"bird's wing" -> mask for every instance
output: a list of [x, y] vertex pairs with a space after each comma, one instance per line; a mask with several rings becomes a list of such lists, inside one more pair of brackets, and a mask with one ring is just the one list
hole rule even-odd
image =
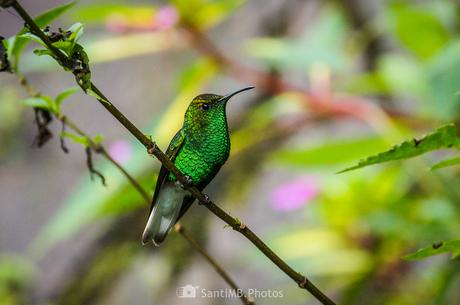
[[[185, 137], [184, 133], [182, 129], [180, 129], [173, 138], [170, 143], [167, 149], [166, 154], [168, 158], [172, 161], [174, 161], [184, 142]], [[152, 211], [157, 201], [160, 190], [163, 183], [169, 174], [169, 171], [162, 165], [158, 176], [153, 197], [150, 209], [149, 216]]]

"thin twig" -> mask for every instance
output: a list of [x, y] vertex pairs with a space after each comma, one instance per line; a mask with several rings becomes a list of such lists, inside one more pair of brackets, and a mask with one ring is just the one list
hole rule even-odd
[[66, 145], [65, 141], [65, 137], [66, 123], [63, 121], [61, 121], [61, 127], [60, 142], [60, 146], [62, 151], [67, 154], [68, 152], [69, 154], [69, 150]]
[[34, 121], [37, 126], [38, 133], [37, 134], [32, 144], [38, 146], [36, 147], [41, 147], [47, 143], [53, 136], [51, 132], [48, 127], [52, 120], [52, 116], [50, 112], [47, 110], [42, 109], [37, 107], [34, 107]]
[[[95, 85], [91, 82], [91, 89], [101, 98], [96, 98], [104, 108], [112, 114], [135, 138], [145, 146], [148, 152], [156, 157], [190, 192], [194, 197], [218, 217], [224, 221], [235, 230], [239, 232], [248, 239], [267, 257], [302, 288], [308, 291], [318, 300], [325, 305], [335, 305], [335, 303], [322, 292], [307, 278], [292, 268], [277, 255], [251, 230], [246, 225], [242, 225], [241, 222], [232, 217], [211, 201], [208, 196], [199, 191], [196, 187], [187, 183], [188, 179], [180, 172], [169, 158], [158, 148], [156, 144], [152, 141], [143, 133], [122, 113], [121, 113]], [[39, 37], [56, 57], [61, 65], [69, 70], [73, 70], [65, 54], [52, 45], [49, 39], [39, 28], [30, 16], [23, 8], [18, 1], [14, 0], [12, 6], [30, 28], [31, 32]]]
[[3, 43], [4, 37], [0, 36], [0, 72], [12, 72], [11, 65], [8, 59], [8, 55], [5, 47]]
[[82, 130], [72, 121], [68, 117], [64, 115], [60, 115], [58, 119], [62, 121], [79, 135], [85, 137], [87, 141], [93, 150], [100, 154], [116, 167], [128, 180], [131, 184], [143, 198], [147, 204], [150, 204], [151, 198], [149, 194], [145, 190], [136, 179], [129, 174], [124, 167], [109, 154], [105, 147], [100, 144], [96, 143], [93, 139]]
[[106, 180], [103, 174], [99, 171], [94, 168], [94, 166], [92, 158], [92, 151], [91, 147], [87, 146], [86, 148], [85, 146], [86, 162], [87, 166], [89, 171], [91, 180], [93, 180], [93, 175], [95, 175], [100, 178], [101, 182], [103, 186], [107, 186], [106, 184]]
[[216, 261], [216, 260], [211, 257], [188, 233], [183, 226], [179, 222], [175, 226], [175, 231], [179, 233], [182, 236], [189, 241], [189, 242], [197, 251], [201, 253], [203, 257], [207, 260], [209, 264], [213, 266], [216, 271], [230, 286], [240, 297], [243, 303], [247, 305], [254, 305], [254, 301], [247, 296], [236, 284], [229, 275]]

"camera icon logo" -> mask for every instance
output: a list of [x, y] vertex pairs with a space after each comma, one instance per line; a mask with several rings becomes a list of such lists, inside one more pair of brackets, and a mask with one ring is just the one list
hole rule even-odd
[[187, 285], [178, 287], [176, 291], [177, 296], [180, 298], [195, 298], [196, 296], [196, 291], [198, 287], [199, 286], [194, 286], [189, 284]]

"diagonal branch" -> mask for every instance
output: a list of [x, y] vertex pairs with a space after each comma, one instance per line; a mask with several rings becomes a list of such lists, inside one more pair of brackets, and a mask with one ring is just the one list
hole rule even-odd
[[175, 226], [175, 231], [179, 233], [182, 236], [189, 241], [189, 243], [193, 245], [197, 251], [201, 253], [202, 255], [208, 262], [216, 271], [230, 286], [240, 297], [243, 303], [247, 305], [253, 305], [254, 301], [244, 294], [240, 288], [236, 284], [224, 269], [218, 264], [216, 260], [211, 257], [189, 234], [185, 228], [178, 222]]
[[[149, 195], [136, 179], [128, 173], [124, 167], [110, 155], [103, 145], [97, 143], [75, 123], [62, 113], [60, 113], [54, 116], [62, 122], [63, 126], [67, 126], [79, 135], [85, 138], [89, 146], [87, 148], [101, 155], [111, 163], [127, 178], [130, 183], [143, 198], [147, 205], [150, 205], [151, 198]], [[198, 243], [185, 229], [179, 222], [176, 227], [176, 231], [196, 249], [215, 269], [228, 285], [238, 293], [243, 291], [228, 274], [211, 255], [204, 250]], [[16, 73], [18, 76], [19, 83], [23, 86], [30, 96], [37, 97], [42, 96], [41, 92], [35, 89], [24, 76], [20, 76]], [[244, 305], [252, 305], [255, 303], [247, 297], [244, 293], [241, 293], [240, 298]]]
[[[145, 135], [122, 113], [113, 105], [93, 83], [91, 83], [91, 90], [99, 96], [96, 98], [104, 108], [108, 111], [141, 143], [145, 146], [149, 154], [154, 155], [190, 192], [198, 201], [235, 230], [239, 232], [249, 240], [268, 258], [286, 274], [298, 284], [300, 288], [305, 289], [311, 293], [318, 301], [325, 305], [335, 305], [335, 303], [313, 284], [309, 279], [292, 268], [275, 253], [251, 230], [245, 225], [238, 220], [232, 217], [211, 201], [208, 196], [199, 191], [195, 186], [189, 185], [188, 180], [176, 167], [170, 159], [158, 148], [156, 144]], [[30, 16], [16, 0], [11, 0], [13, 9], [18, 13], [28, 26], [31, 32], [39, 37], [48, 47], [58, 60], [60, 65], [72, 71], [69, 61], [65, 54], [53, 46], [50, 40], [39, 28]]]

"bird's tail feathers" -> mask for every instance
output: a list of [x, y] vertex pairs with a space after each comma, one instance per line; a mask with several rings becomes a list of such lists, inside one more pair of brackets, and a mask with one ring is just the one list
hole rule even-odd
[[151, 212], [146, 226], [142, 236], [142, 243], [145, 244], [152, 241], [156, 247], [165, 239], [171, 228], [176, 223], [182, 204], [185, 194], [174, 185], [166, 185], [160, 192], [157, 202]]

